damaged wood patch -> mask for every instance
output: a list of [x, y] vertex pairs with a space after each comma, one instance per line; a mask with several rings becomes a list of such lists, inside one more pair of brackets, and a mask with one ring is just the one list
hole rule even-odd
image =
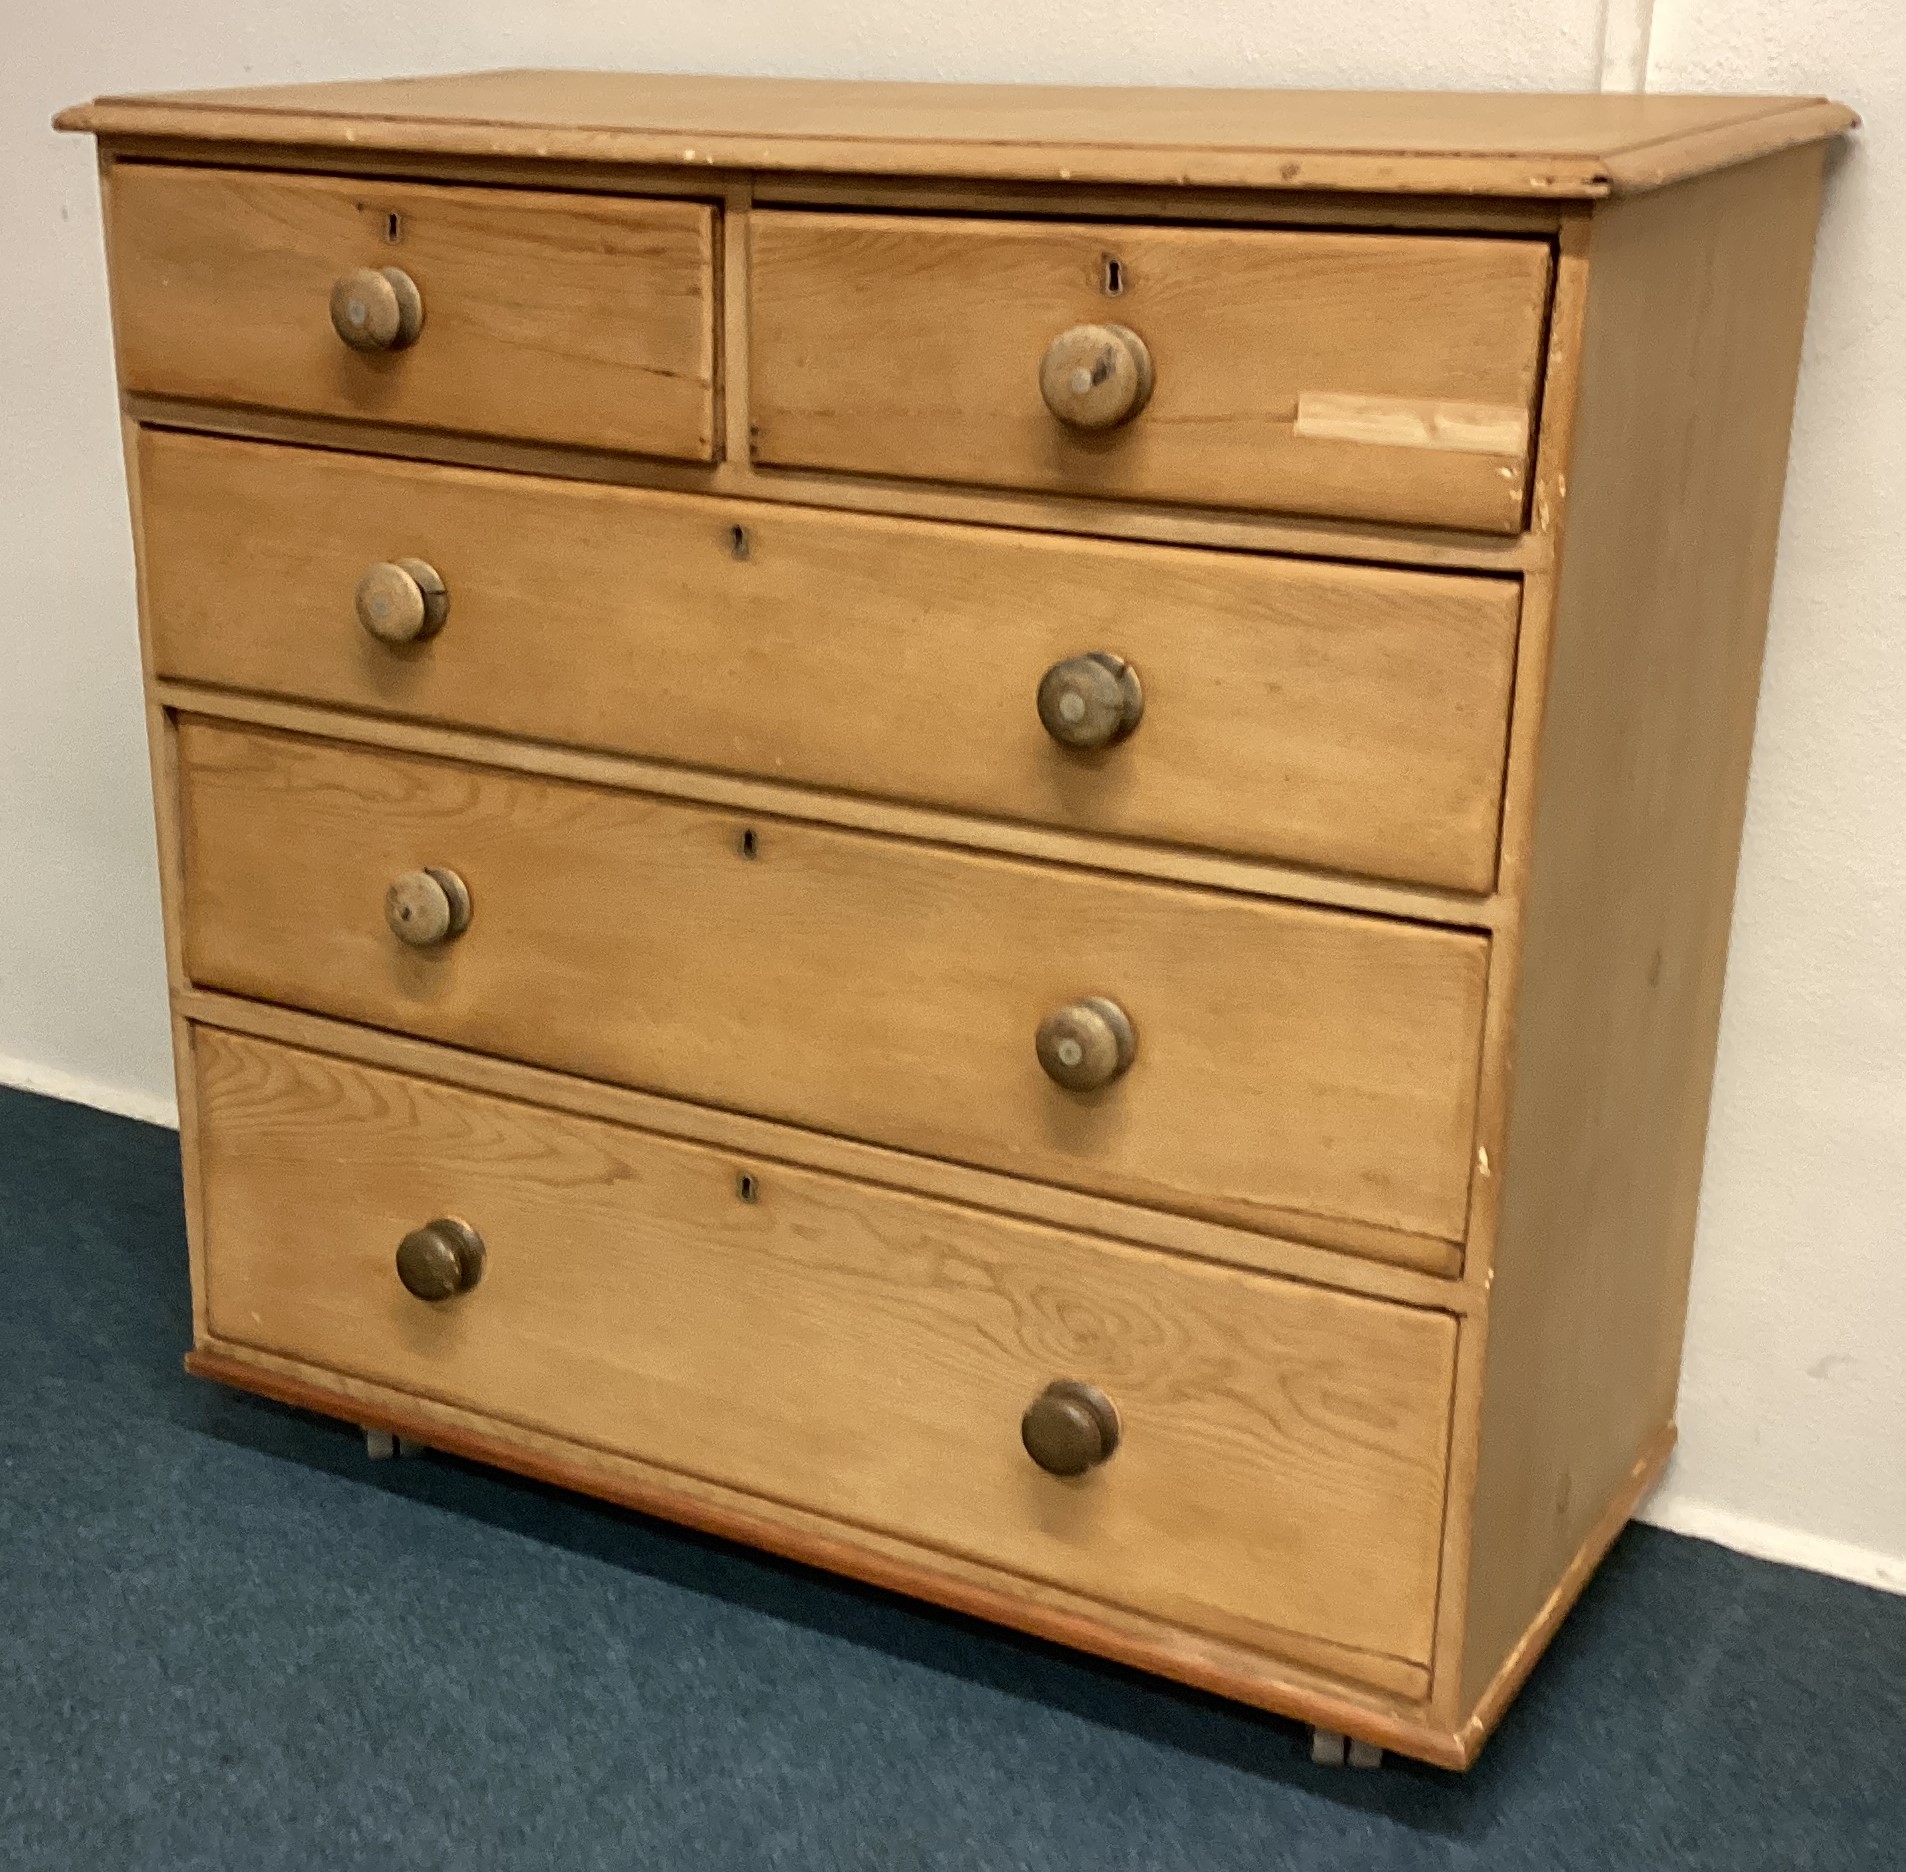
[[1312, 392], [1299, 395], [1294, 434], [1301, 438], [1521, 457], [1528, 446], [1529, 416], [1526, 410], [1510, 406], [1378, 396]]

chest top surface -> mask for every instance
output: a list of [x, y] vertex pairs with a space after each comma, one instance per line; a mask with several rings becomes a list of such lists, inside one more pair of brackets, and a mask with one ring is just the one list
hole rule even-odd
[[1840, 132], [1858, 121], [1847, 107], [1821, 98], [960, 85], [537, 70], [510, 71], [106, 97], [63, 114], [58, 126], [118, 138], [194, 139], [244, 144], [578, 161], [999, 179], [1587, 199], [1640, 190]]

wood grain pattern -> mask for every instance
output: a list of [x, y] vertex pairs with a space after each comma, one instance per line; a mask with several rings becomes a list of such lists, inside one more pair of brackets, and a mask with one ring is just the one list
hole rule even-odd
[[185, 1020], [469, 1089], [705, 1144], [760, 1161], [782, 1162], [1143, 1246], [1466, 1317], [1482, 1312], [1486, 1297], [1471, 1285], [1448, 1278], [1461, 1269], [1458, 1246], [1362, 1225], [1313, 1226], [1309, 1237], [1297, 1240], [1122, 1202], [539, 1068], [297, 1010], [203, 989], [189, 988], [174, 996], [175, 1011]]
[[[675, 802], [188, 721], [179, 728], [186, 829], [186, 962], [194, 982], [1010, 1173], [1276, 1229], [1303, 1212], [1342, 1216], [1457, 1241], [1464, 1230], [1487, 942], [1474, 936], [1113, 879], [763, 819], [752, 858], [738, 848], [747, 820]], [[1032, 1049], [1039, 1020], [1083, 992], [1113, 994], [1139, 1027], [1137, 1063], [1107, 1094], [1080, 1099], [1047, 1082]], [[389, 937], [380, 906], [390, 878], [423, 862], [452, 866], [473, 893], [471, 928], [441, 952], [419, 955]]]
[[[1270, 203], [1263, 192], [1187, 185], [1183, 183], [1145, 185], [994, 180], [918, 175], [844, 175], [796, 171], [761, 171], [751, 178], [750, 198], [758, 206], [987, 216], [1036, 216], [1049, 219], [1292, 227], [1552, 236], [1563, 217], [1590, 209], [1587, 203], [1563, 199], [1440, 194], [1415, 196], [1343, 191], [1278, 191]], [[269, 146], [249, 146], [232, 159], [282, 164], [285, 155]], [[385, 161], [427, 162], [438, 159], [392, 156]]]
[[1672, 1418], [1734, 878], [1823, 163], [1814, 149], [1599, 211], [1589, 250], [1589, 289], [1522, 940], [1499, 1232], [1495, 1241], [1463, 1699], [1479, 1697], [1649, 1443]]
[[374, 422], [215, 404], [195, 399], [127, 392], [121, 399], [126, 413], [148, 426], [351, 451], [357, 454], [631, 486], [1098, 537], [1295, 554], [1323, 559], [1510, 575], [1551, 563], [1554, 543], [1544, 532], [1497, 535], [1449, 529], [1387, 527], [1361, 522], [994, 490], [926, 482], [757, 468], [744, 458], [697, 465], [593, 450], [404, 428]]
[[[1296, 434], [1298, 399], [1314, 391], [1495, 407], [1526, 420], [1533, 405], [1550, 270], [1547, 244], [1532, 240], [1009, 222], [763, 210], [750, 222], [751, 398], [757, 463], [1513, 532], [1522, 524], [1528, 454], [1401, 448]], [[1039, 393], [1040, 359], [1060, 331], [1110, 318], [1138, 333], [1151, 353], [1157, 381], [1146, 409], [1120, 430], [1083, 435], [1054, 420]], [[1109, 260], [1119, 261], [1119, 293], [1107, 296]]]
[[[120, 437], [134, 552], [137, 635], [152, 799], [167, 997], [186, 985], [182, 932], [183, 859], [178, 803], [176, 736], [173, 720], [157, 698], [154, 685], [152, 610], [144, 545], [143, 500], [135, 425], [121, 418]], [[192, 1065], [191, 1028], [174, 1007], [170, 1019], [173, 1055], [173, 1079], [178, 1116], [184, 1216], [195, 1341], [204, 1329], [202, 1182], [197, 1151], [196, 1080]], [[103, 215], [110, 240], [111, 220], [110, 159], [101, 154], [99, 161]]]
[[748, 433], [747, 306], [747, 228], [753, 205], [752, 178], [731, 178], [723, 189], [723, 212], [718, 244], [720, 358], [718, 383], [722, 442], [717, 454], [725, 461], [746, 464], [749, 454]]
[[1424, 1720], [1422, 1704], [1427, 1674], [1420, 1665], [1355, 1652], [1357, 1682], [1344, 1674], [1342, 1648], [1284, 1631], [1275, 1655], [864, 1528], [849, 1528], [791, 1504], [772, 1502], [648, 1463], [486, 1418], [481, 1414], [260, 1350], [212, 1340], [199, 1345], [183, 1360], [187, 1373], [410, 1439], [426, 1447], [583, 1492], [713, 1534], [1093, 1653], [1277, 1713], [1329, 1726], [1452, 1768], [1466, 1764], [1459, 1737]]
[[[1175, 221], [1262, 226], [1271, 218], [1263, 192], [1170, 183], [1118, 184], [756, 170], [696, 166], [693, 193], [745, 211], [750, 204], [989, 215], [1031, 214], [1071, 220]], [[569, 160], [531, 160], [506, 155], [209, 140], [196, 135], [129, 135], [103, 137], [99, 146], [112, 160], [359, 176], [598, 194], [681, 198], [686, 187], [681, 166]], [[1549, 236], [1569, 213], [1592, 210], [1592, 202], [1570, 197], [1515, 197], [1437, 193], [1404, 195], [1338, 190], [1279, 191], [1275, 198], [1275, 225]]]
[[110, 98], [63, 113], [58, 126], [111, 136], [186, 136], [255, 144], [509, 156], [526, 159], [756, 169], [1240, 187], [1275, 191], [1328, 189], [1594, 198], [1839, 133], [1857, 120], [1849, 109], [1815, 98], [1759, 98], [951, 85], [522, 70]]
[[1678, 1438], [1673, 1424], [1662, 1424], [1644, 1440], [1626, 1477], [1609, 1497], [1552, 1585], [1551, 1591], [1471, 1705], [1457, 1735], [1461, 1766], [1471, 1764], [1527, 1679], [1595, 1571], [1662, 1478]]
[[1483, 897], [1176, 847], [1118, 841], [1024, 822], [988, 820], [907, 804], [470, 731], [418, 720], [360, 714], [247, 692], [160, 679], [153, 686], [159, 702], [177, 714], [248, 723], [305, 734], [720, 806], [742, 813], [846, 826], [898, 838], [1222, 890], [1240, 895], [1323, 904], [1454, 928], [1492, 930], [1510, 909], [1498, 892]]
[[[1534, 801], [1555, 607], [1553, 569], [1544, 568], [1525, 579], [1498, 871], [1499, 916], [1494, 926], [1490, 986], [1485, 1011], [1476, 1150], [1463, 1281], [1487, 1301], [1498, 1225], [1516, 1015], [1516, 990], [1534, 819]], [[1458, 1401], [1453, 1434], [1434, 1671], [1433, 1717], [1448, 1727], [1465, 1721], [1472, 1707], [1464, 1700], [1464, 1670], [1480, 1434], [1480, 1404], [1487, 1367], [1487, 1326], [1461, 1336], [1456, 1379]], [[1565, 219], [1559, 233], [1543, 397], [1544, 411], [1531, 505], [1533, 525], [1557, 528], [1564, 509], [1573, 448], [1593, 211], [1576, 210]]]
[[[244, 689], [1119, 836], [1262, 856], [1479, 892], [1491, 884], [1518, 615], [1514, 582], [1092, 542], [433, 468], [148, 431], [140, 443], [156, 661], [161, 676]], [[1060, 749], [1042, 729], [1033, 698], [1049, 664], [1100, 647], [1137, 664], [1147, 702], [1141, 730], [1124, 747], [1091, 756]], [[450, 585], [455, 621], [429, 644], [394, 652], [359, 629], [349, 595], [366, 565], [425, 559]]]
[[[122, 383], [130, 390], [707, 461], [714, 457], [714, 209], [702, 204], [446, 187], [423, 184], [120, 163], [111, 182], [119, 201], [109, 255]], [[354, 268], [401, 265], [423, 292], [426, 322], [417, 343], [397, 353], [358, 354], [337, 340], [326, 309], [334, 280]]]
[[[195, 1370], [647, 1508], [1458, 1768], [1473, 1757], [1666, 1456], [1763, 624], [1823, 150], [1853, 115], [1821, 100], [1136, 93], [512, 73], [105, 102], [61, 120], [102, 132], [194, 1269]], [[1038, 360], [1071, 324], [1128, 326], [1158, 367], [1155, 399], [1127, 427], [1081, 441], [1046, 414]], [[1031, 690], [1045, 664], [1092, 648], [1133, 658], [1148, 700], [1137, 735], [1081, 767], [1040, 736]], [[1046, 1478], [1017, 1451], [1018, 1411], [1057, 1376], [1102, 1382], [1128, 1408], [1128, 1443], [1081, 1485]], [[396, 1282], [395, 1241], [462, 1192], [481, 1202], [501, 1277], [435, 1311]], [[1131, 1009], [1140, 1043], [1127, 1076], [1080, 1100], [1046, 1082], [1032, 1046], [1042, 1016], [1095, 993]], [[392, 658], [351, 622], [349, 591], [369, 561], [452, 560], [448, 633]], [[325, 305], [338, 272], [392, 263], [424, 287], [422, 341], [368, 362], [334, 339]], [[436, 863], [470, 879], [476, 920], [434, 951], [405, 950], [381, 916], [390, 877]]]
[[[734, 1161], [700, 1149], [208, 1031], [199, 1046], [207, 1182], [210, 1331], [820, 1511], [1273, 1651], [1284, 1627], [1346, 1647], [1421, 1662], [1429, 1645], [1455, 1325], [1448, 1318], [1182, 1262], [784, 1168], [761, 1173], [752, 1202], [737, 1199]], [[1051, 1376], [1083, 1374], [1115, 1397], [1123, 1425], [1118, 1453], [1091, 1477], [1065, 1482], [1038, 1471], [1019, 1446], [1019, 1413]], [[458, 1215], [485, 1237], [486, 1271], [472, 1293], [432, 1307], [405, 1293], [391, 1268], [396, 1238], [433, 1214]]]

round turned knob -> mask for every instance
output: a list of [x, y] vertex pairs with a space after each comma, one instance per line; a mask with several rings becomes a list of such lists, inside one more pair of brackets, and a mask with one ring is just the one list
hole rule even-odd
[[1088, 324], [1072, 327], [1054, 339], [1043, 356], [1039, 383], [1046, 404], [1056, 418], [1073, 427], [1090, 430], [1111, 429], [1137, 415], [1147, 403], [1153, 388], [1153, 368], [1147, 345], [1134, 331], [1119, 325]]
[[448, 594], [443, 579], [429, 564], [417, 558], [374, 564], [364, 572], [355, 590], [355, 609], [364, 630], [387, 644], [396, 645], [431, 638], [441, 629], [448, 615]]
[[1036, 696], [1040, 721], [1053, 739], [1068, 747], [1087, 750], [1106, 747], [1129, 736], [1138, 725], [1145, 705], [1137, 671], [1120, 657], [1106, 652], [1093, 652], [1055, 663], [1043, 676]]
[[1116, 1450], [1120, 1435], [1119, 1414], [1109, 1397], [1093, 1386], [1070, 1379], [1051, 1382], [1024, 1412], [1021, 1428], [1022, 1440], [1029, 1455], [1043, 1469], [1056, 1476], [1078, 1476], [1107, 1460]]
[[411, 277], [396, 266], [353, 271], [337, 279], [330, 296], [330, 319], [340, 339], [351, 348], [365, 352], [397, 350], [413, 344], [421, 333], [424, 317], [422, 295]]
[[464, 932], [471, 919], [471, 899], [467, 888], [456, 872], [436, 866], [402, 874], [389, 886], [385, 899], [386, 922], [394, 935], [407, 944], [419, 948], [434, 946]]
[[396, 1252], [396, 1271], [406, 1289], [421, 1300], [437, 1302], [472, 1289], [481, 1278], [486, 1250], [480, 1235], [469, 1225], [454, 1218], [437, 1218], [404, 1236]]
[[1136, 1054], [1136, 1034], [1131, 1021], [1119, 1005], [1105, 997], [1086, 997], [1054, 1012], [1041, 1023], [1036, 1036], [1036, 1049], [1040, 1064], [1051, 1079], [1068, 1090], [1083, 1092], [1098, 1090], [1125, 1073]]

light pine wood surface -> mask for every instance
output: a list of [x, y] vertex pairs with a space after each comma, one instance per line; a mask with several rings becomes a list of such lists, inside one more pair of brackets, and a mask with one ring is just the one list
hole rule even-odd
[[1822, 151], [1800, 151], [1601, 211], [1592, 238], [1566, 526], [1527, 886], [1500, 1225], [1493, 1251], [1489, 1356], [1478, 1425], [1480, 1456], [1462, 1703], [1476, 1700], [1641, 1456], [1672, 1420], [1733, 892], [1789, 432], [1822, 182]]
[[[195, 1369], [909, 1591], [1455, 1767], [1473, 1757], [1666, 1459], [1760, 652], [1824, 148], [1853, 115], [1822, 100], [1077, 92], [511, 73], [99, 103], [61, 121], [102, 133], [194, 1259]], [[1088, 755], [1058, 748], [1033, 703], [1046, 668], [1092, 650], [1132, 661], [1145, 699], [1128, 739]], [[1055, 1377], [1102, 1385], [1131, 1436], [1079, 1482], [1044, 1476], [1019, 1448], [1018, 1413]], [[338, 342], [326, 305], [339, 272], [408, 268], [426, 315], [414, 345], [369, 357]], [[405, 1231], [450, 1214], [487, 1231], [485, 1281], [436, 1307], [404, 1291], [392, 1259]], [[366, 568], [400, 561], [446, 592], [442, 631], [393, 649], [353, 615]], [[1121, 1074], [1081, 1095], [1045, 1020], [1091, 998]], [[470, 923], [421, 946], [392, 933], [385, 891], [425, 869]]]
[[412, 1075], [713, 1146], [761, 1161], [784, 1162], [1138, 1245], [1275, 1274], [1342, 1291], [1359, 1292], [1466, 1318], [1484, 1311], [1484, 1297], [1474, 1285], [1448, 1278], [1461, 1269], [1457, 1245], [1348, 1223], [1312, 1230], [1306, 1241], [1160, 1210], [623, 1087], [210, 989], [186, 988], [174, 998], [182, 1019]]
[[[976, 1165], [1277, 1230], [1313, 1212], [1458, 1241], [1464, 1230], [1487, 942], [1478, 937], [927, 848], [575, 785], [189, 721], [179, 730], [186, 851], [185, 955], [192, 981]], [[1033, 1053], [1039, 1021], [1085, 993], [1118, 999], [1140, 1030], [1137, 1063], [1107, 1092], [1081, 1097], [1049, 1084]], [[382, 897], [391, 879], [427, 863], [456, 870], [473, 894], [471, 928], [438, 951], [412, 951], [385, 928]]]
[[1327, 190], [1590, 199], [1648, 187], [1842, 131], [1858, 120], [1848, 108], [1816, 97], [1722, 97], [951, 85], [561, 71], [513, 71], [107, 98], [63, 113], [58, 126], [113, 137], [194, 138], [244, 145], [506, 156], [521, 161], [667, 165], [690, 174], [713, 168], [1201, 185], [1276, 191]]
[[146, 426], [344, 451], [362, 455], [626, 486], [715, 494], [757, 501], [1113, 539], [1287, 554], [1347, 563], [1477, 572], [1510, 577], [1551, 564], [1554, 541], [1544, 529], [1502, 535], [1439, 527], [1399, 527], [1324, 517], [1018, 491], [939, 482], [758, 467], [745, 458], [744, 348], [725, 357], [724, 399], [744, 411], [741, 455], [701, 464], [393, 425], [134, 392], [122, 398], [127, 413]]
[[[291, 1354], [905, 1536], [1274, 1651], [1282, 1627], [1346, 1648], [1421, 1663], [1430, 1637], [1455, 1324], [1446, 1317], [1189, 1263], [782, 1167], [762, 1168], [744, 1202], [730, 1156], [230, 1036], [201, 1033], [198, 1062], [212, 1194], [208, 1240], [210, 1329], [217, 1338]], [[1020, 1447], [1020, 1414], [1053, 1377], [1086, 1377], [1115, 1399], [1122, 1433], [1112, 1459], [1076, 1480], [1045, 1475]], [[468, 1294], [430, 1305], [405, 1291], [392, 1264], [399, 1238], [438, 1214], [464, 1219], [487, 1245], [482, 1281]]]
[[595, 1448], [311, 1363], [208, 1338], [185, 1358], [188, 1373], [409, 1439], [421, 1446], [589, 1494], [726, 1539], [738, 1541], [1123, 1663], [1277, 1713], [1316, 1722], [1454, 1769], [1468, 1764], [1461, 1738], [1433, 1726], [1424, 1713], [1424, 1668], [1280, 1630], [1275, 1653], [1202, 1633], [1194, 1628], [869, 1528], [847, 1526], [794, 1503], [776, 1501], [624, 1455]]
[[[1549, 277], [1549, 248], [1540, 241], [826, 214], [765, 210], [752, 215], [750, 243], [750, 405], [757, 463], [1513, 532], [1522, 524], [1533, 405]], [[1101, 320], [1132, 328], [1150, 351], [1156, 382], [1145, 408], [1116, 429], [1080, 432], [1054, 417], [1039, 392], [1046, 348], [1068, 328]]]
[[1218, 889], [1244, 896], [1326, 905], [1459, 929], [1493, 930], [1514, 908], [1500, 892], [1483, 897], [1170, 846], [1131, 843], [1022, 822], [989, 820], [913, 805], [465, 730], [436, 723], [362, 714], [253, 693], [159, 679], [154, 692], [173, 715], [248, 723], [298, 733], [719, 806], [747, 815], [796, 818], [903, 839]]
[[[1145, 547], [502, 476], [147, 430], [141, 442], [145, 553], [159, 675], [1048, 824], [1485, 892], [1493, 876], [1519, 594], [1514, 582]], [[1040, 727], [1035, 694], [1049, 665], [1097, 649], [1126, 657], [1142, 679], [1145, 715], [1128, 742], [1095, 753], [1062, 748]], [[450, 620], [428, 643], [392, 648], [360, 628], [350, 597], [366, 566], [409, 557], [424, 560], [447, 582]]]
[[[110, 258], [121, 379], [128, 390], [705, 461], [715, 455], [714, 209], [697, 203], [648, 201], [127, 163], [115, 165], [109, 184], [117, 200]], [[327, 311], [334, 281], [357, 268], [404, 269], [423, 293], [424, 326], [415, 343], [400, 351], [360, 354], [339, 340]]]

